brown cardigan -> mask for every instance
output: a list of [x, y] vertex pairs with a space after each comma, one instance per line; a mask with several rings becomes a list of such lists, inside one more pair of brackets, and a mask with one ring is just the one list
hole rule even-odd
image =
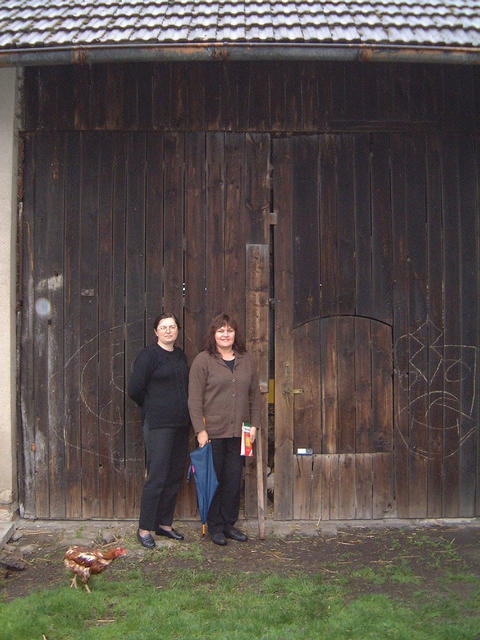
[[258, 378], [253, 361], [248, 353], [235, 354], [235, 361], [233, 373], [219, 355], [211, 355], [206, 351], [202, 351], [195, 358], [190, 369], [188, 406], [195, 434], [206, 429], [210, 438], [241, 437], [241, 422], [248, 422], [253, 426], [259, 426], [261, 400]]

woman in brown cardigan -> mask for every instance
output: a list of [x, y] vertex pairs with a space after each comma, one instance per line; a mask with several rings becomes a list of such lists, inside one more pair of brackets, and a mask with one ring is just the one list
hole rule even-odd
[[222, 546], [227, 544], [226, 537], [239, 541], [246, 541], [248, 537], [234, 526], [238, 517], [243, 460], [240, 454], [242, 421], [251, 424], [250, 440], [255, 441], [256, 429], [260, 414], [260, 394], [257, 374], [253, 361], [247, 352], [236, 322], [229, 314], [222, 313], [212, 320], [207, 336], [204, 350], [197, 355], [190, 368], [188, 406], [194, 430], [200, 447], [211, 441], [214, 465], [219, 483], [219, 487], [210, 507], [207, 519], [208, 529], [213, 542]]

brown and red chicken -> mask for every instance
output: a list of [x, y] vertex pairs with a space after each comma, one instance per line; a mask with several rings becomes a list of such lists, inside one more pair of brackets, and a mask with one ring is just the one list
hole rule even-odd
[[64, 556], [64, 565], [73, 572], [74, 576], [70, 586], [77, 588], [77, 584], [76, 580], [77, 576], [81, 579], [86, 591], [90, 593], [88, 582], [91, 576], [103, 572], [117, 557], [126, 555], [126, 550], [122, 547], [117, 547], [107, 551], [95, 550], [91, 550], [76, 546], [68, 548]]

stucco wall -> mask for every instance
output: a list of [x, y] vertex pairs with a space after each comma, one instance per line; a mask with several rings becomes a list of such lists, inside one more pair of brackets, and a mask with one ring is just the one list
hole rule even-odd
[[0, 487], [0, 519], [10, 518], [17, 498], [16, 483], [15, 447], [16, 385], [15, 348], [15, 285], [16, 263], [15, 251], [16, 223], [16, 205], [17, 145], [15, 112], [16, 106], [16, 77], [17, 73], [15, 69], [0, 69], [0, 255], [0, 328]]

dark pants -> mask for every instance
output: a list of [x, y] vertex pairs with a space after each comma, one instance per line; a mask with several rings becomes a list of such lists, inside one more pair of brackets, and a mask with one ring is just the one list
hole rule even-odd
[[222, 532], [227, 525], [233, 526], [238, 518], [240, 499], [241, 479], [243, 464], [243, 459], [240, 453], [241, 440], [238, 436], [233, 438], [217, 438], [211, 440], [214, 465], [219, 485], [209, 510], [207, 521], [208, 529], [210, 534]]
[[138, 528], [146, 530], [154, 530], [160, 525], [172, 525], [176, 502], [176, 498], [184, 476], [188, 444], [189, 428], [169, 428], [149, 429], [147, 424], [143, 424], [144, 438], [147, 455], [147, 479], [143, 490]]

